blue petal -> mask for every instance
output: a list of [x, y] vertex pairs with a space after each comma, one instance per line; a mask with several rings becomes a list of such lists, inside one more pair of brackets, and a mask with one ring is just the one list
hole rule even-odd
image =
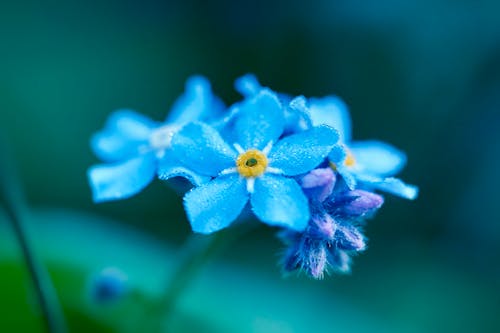
[[223, 108], [222, 102], [212, 94], [210, 82], [205, 78], [201, 76], [193, 76], [187, 80], [184, 94], [179, 97], [175, 102], [167, 118], [167, 122], [182, 125], [192, 121], [212, 119], [220, 115]]
[[182, 166], [180, 162], [175, 159], [172, 154], [168, 154], [159, 161], [158, 170], [157, 174], [160, 180], [167, 180], [176, 177], [181, 177], [186, 179], [194, 186], [199, 186], [203, 184], [208, 182], [211, 178], [209, 176], [205, 176], [198, 174], [191, 170]]
[[322, 98], [309, 98], [309, 108], [312, 121], [314, 126], [325, 124], [331, 126], [339, 131], [341, 142], [349, 142], [351, 139], [351, 121], [347, 105], [339, 98], [335, 96], [327, 96]]
[[270, 164], [273, 168], [277, 168], [281, 170], [287, 175], [296, 175], [308, 172], [321, 163], [327, 156], [336, 143], [339, 137], [337, 131], [328, 126], [313, 127], [309, 130], [285, 137], [276, 144], [271, 151], [269, 156]]
[[106, 162], [114, 162], [129, 158], [137, 155], [140, 144], [147, 144], [152, 130], [160, 125], [159, 124], [131, 110], [124, 109], [116, 111], [109, 117], [105, 127], [102, 131], [97, 132], [91, 139], [91, 147], [97, 157]]
[[396, 174], [403, 168], [406, 163], [406, 156], [403, 152], [388, 144], [378, 141], [373, 140], [369, 141], [364, 141], [352, 142], [348, 145], [356, 162], [355, 166], [356, 172], [360, 172], [376, 176], [391, 176]]
[[348, 168], [342, 165], [337, 167], [337, 171], [341, 176], [345, 183], [348, 188], [348, 189], [353, 190], [355, 189], [357, 182], [355, 176], [350, 172]]
[[156, 161], [153, 154], [147, 154], [128, 160], [123, 163], [108, 165], [99, 165], [91, 167], [88, 171], [88, 176], [94, 202], [100, 202], [112, 200], [125, 199], [139, 192], [151, 182], [155, 175], [156, 167]]
[[345, 159], [347, 155], [344, 144], [336, 144], [332, 149], [329, 154], [328, 157], [329, 161], [333, 163], [337, 166], [341, 164]]
[[206, 124], [200, 123], [190, 123], [185, 126], [174, 135], [171, 142], [173, 156], [178, 160], [186, 167], [202, 175], [211, 176], [216, 176], [223, 170], [231, 167], [235, 167], [235, 163], [237, 156], [236, 152], [224, 141], [216, 130]]
[[242, 95], [248, 98], [258, 94], [262, 87], [259, 82], [255, 75], [251, 74], [247, 74], [235, 80], [235, 89]]
[[234, 143], [236, 140], [236, 135], [235, 126], [236, 120], [240, 112], [240, 108], [241, 102], [235, 103], [228, 108], [226, 115], [217, 121], [210, 124], [213, 128], [217, 130], [223, 139], [227, 142]]
[[254, 191], [251, 197], [251, 202], [253, 211], [258, 218], [265, 223], [270, 225], [290, 228], [299, 231], [304, 230], [310, 217], [308, 202], [300, 187], [295, 180], [279, 176], [265, 174], [255, 180], [255, 184]]
[[346, 148], [344, 144], [336, 144], [332, 149], [328, 156], [328, 160], [333, 164], [333, 166], [330, 164], [338, 174], [340, 174], [346, 185], [350, 190], [354, 189], [356, 185], [356, 181], [353, 175], [349, 169], [344, 165], [344, 161], [347, 155]]
[[193, 230], [195, 232], [207, 234], [217, 231], [226, 227], [237, 218], [245, 206], [248, 200], [248, 194], [246, 187], [245, 180], [234, 174], [219, 177], [204, 185], [193, 189], [185, 195], [184, 200], [185, 209]]
[[284, 113], [281, 105], [275, 93], [267, 89], [263, 89], [258, 95], [253, 98], [242, 103], [239, 110], [235, 125], [235, 129], [236, 143], [240, 144], [245, 149], [262, 149], [270, 142], [276, 142], [283, 132], [284, 126]]
[[288, 133], [294, 133], [303, 131], [308, 129], [312, 127], [312, 124], [310, 116], [308, 107], [306, 105], [306, 99], [302, 96], [298, 96], [289, 102], [288, 106], [285, 110], [285, 123], [286, 121], [285, 132]]
[[418, 196], [418, 187], [413, 185], [406, 184], [399, 179], [395, 178], [382, 178], [366, 176], [359, 176], [357, 178], [361, 186], [370, 189], [374, 189], [383, 191], [400, 197], [412, 200]]

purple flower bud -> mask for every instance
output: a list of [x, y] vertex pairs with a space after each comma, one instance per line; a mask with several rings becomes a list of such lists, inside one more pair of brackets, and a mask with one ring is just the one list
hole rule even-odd
[[328, 243], [322, 240], [312, 239], [308, 237], [301, 237], [294, 242], [287, 250], [282, 263], [285, 272], [289, 272], [300, 271], [315, 279], [319, 279], [323, 278], [326, 269], [328, 265], [328, 249], [324, 246]]
[[366, 244], [363, 236], [361, 232], [355, 226], [349, 225], [338, 225], [335, 234], [335, 239], [339, 248], [343, 250], [352, 251], [361, 251], [366, 248]]
[[333, 240], [336, 230], [336, 224], [332, 217], [327, 214], [320, 216], [312, 216], [311, 223], [312, 221], [310, 232], [310, 236], [320, 239], [329, 240]]
[[322, 169], [315, 169], [310, 172], [303, 177], [301, 181], [301, 185], [307, 195], [312, 199], [322, 202], [331, 194], [336, 181], [336, 176], [331, 168], [324, 168]]
[[[289, 244], [282, 261], [284, 272], [289, 272], [299, 271], [314, 279], [322, 279], [327, 271], [331, 270], [340, 273], [347, 273], [350, 271], [351, 259], [350, 254], [365, 247], [363, 236], [353, 227], [352, 231], [349, 227], [342, 226], [343, 228], [341, 232], [336, 231], [334, 239], [330, 240], [320, 239], [314, 237], [309, 233], [300, 233], [296, 232], [279, 234]], [[334, 220], [332, 225], [337, 225], [337, 231], [339, 227]]]
[[374, 212], [377, 209], [381, 207], [384, 201], [383, 197], [379, 195], [374, 193], [361, 190], [349, 191], [347, 197], [353, 199], [347, 202], [339, 208], [339, 213], [352, 216], [362, 216], [368, 213]]
[[316, 279], [321, 279], [323, 278], [327, 263], [327, 253], [325, 247], [318, 244], [319, 246], [312, 247], [308, 254], [307, 252], [307, 257], [305, 265], [306, 270], [310, 275], [312, 277]]

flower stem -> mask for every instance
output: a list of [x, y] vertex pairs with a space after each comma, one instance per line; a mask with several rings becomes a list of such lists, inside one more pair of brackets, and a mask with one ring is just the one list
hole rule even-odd
[[10, 222], [17, 241], [20, 247], [23, 258], [28, 270], [32, 285], [43, 316], [46, 330], [51, 333], [62, 333], [67, 332], [61, 308], [49, 274], [36, 258], [28, 240], [23, 224], [24, 201], [20, 185], [17, 179], [15, 169], [12, 165], [11, 161], [8, 157], [7, 148], [3, 142], [0, 142], [0, 199], [2, 199], [7, 218]]
[[179, 299], [193, 280], [204, 266], [214, 255], [237, 239], [243, 234], [249, 231], [253, 224], [251, 223], [246, 223], [243, 225], [236, 226], [228, 230], [223, 230], [209, 236], [197, 235], [192, 235], [186, 242], [182, 250], [183, 257], [172, 278], [167, 285], [157, 308], [161, 313], [167, 323], [175, 311], [175, 307]]

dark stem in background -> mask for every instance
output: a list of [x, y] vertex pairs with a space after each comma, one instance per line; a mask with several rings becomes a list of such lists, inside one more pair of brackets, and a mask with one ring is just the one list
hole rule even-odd
[[29, 273], [36, 297], [41, 309], [47, 331], [51, 333], [63, 333], [67, 332], [61, 308], [49, 274], [42, 265], [38, 262], [34, 253], [29, 243], [23, 224], [24, 200], [17, 176], [5, 143], [0, 137], [0, 198], [3, 203], [7, 217], [11, 224], [17, 241], [21, 249], [23, 258], [27, 267]]

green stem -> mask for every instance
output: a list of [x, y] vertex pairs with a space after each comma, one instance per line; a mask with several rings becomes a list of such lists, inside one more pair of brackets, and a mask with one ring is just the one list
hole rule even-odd
[[183, 257], [179, 265], [172, 278], [167, 285], [160, 301], [157, 305], [157, 309], [161, 314], [164, 321], [168, 322], [171, 318], [179, 299], [194, 279], [209, 260], [222, 249], [227, 247], [243, 234], [248, 232], [254, 224], [248, 222], [243, 225], [235, 226], [228, 230], [224, 230], [208, 236], [198, 235], [192, 235], [183, 247], [182, 251]]
[[11, 224], [16, 238], [21, 250], [23, 258], [28, 270], [37, 300], [40, 306], [47, 332], [54, 333], [62, 333], [67, 332], [61, 308], [49, 275], [45, 269], [36, 258], [28, 240], [23, 224], [24, 201], [21, 189], [16, 176], [15, 169], [11, 164], [8, 158], [7, 150], [3, 142], [0, 142], [0, 161], [0, 199], [3, 199], [5, 210], [7, 217]]

